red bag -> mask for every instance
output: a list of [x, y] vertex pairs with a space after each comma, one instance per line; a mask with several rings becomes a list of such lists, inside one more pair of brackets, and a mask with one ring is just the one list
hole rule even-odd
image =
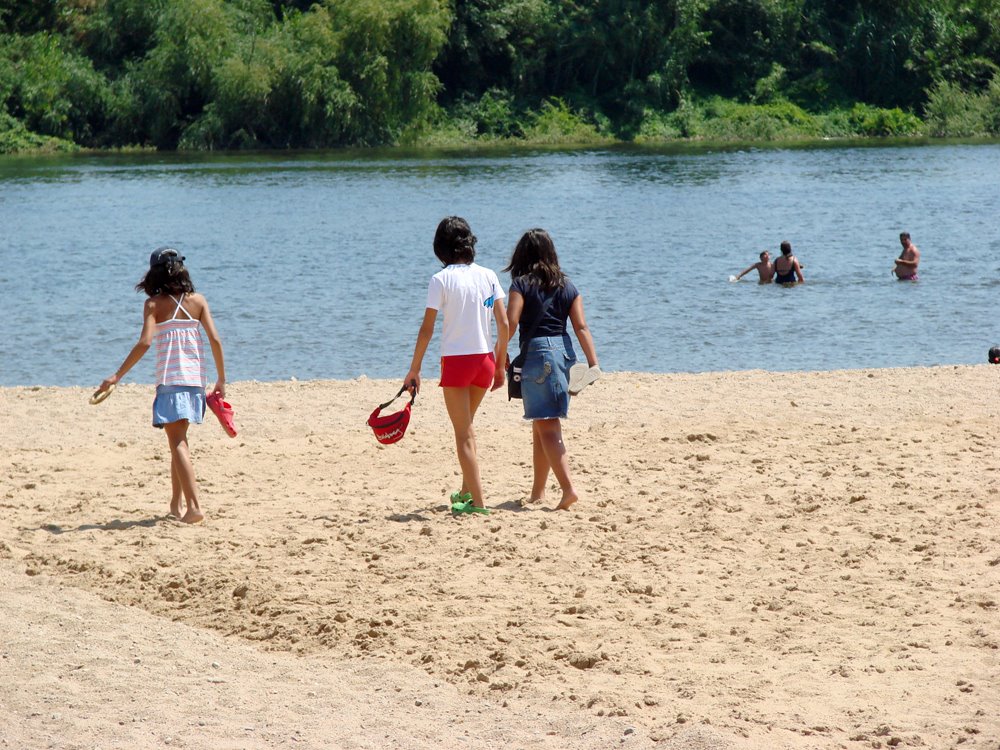
[[391, 444], [400, 440], [404, 435], [410, 419], [411, 410], [416, 394], [415, 389], [411, 396], [410, 400], [403, 409], [392, 414], [384, 416], [379, 416], [380, 411], [388, 407], [408, 389], [405, 384], [393, 398], [377, 407], [371, 414], [366, 423], [373, 431], [378, 442], [382, 444]]

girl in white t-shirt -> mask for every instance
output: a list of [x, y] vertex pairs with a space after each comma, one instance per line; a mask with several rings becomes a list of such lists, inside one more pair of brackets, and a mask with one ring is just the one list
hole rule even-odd
[[[503, 300], [506, 296], [495, 272], [474, 263], [476, 238], [465, 220], [454, 216], [443, 219], [438, 226], [433, 244], [435, 254], [445, 267], [430, 280], [424, 319], [418, 334], [412, 361], [404, 382], [411, 393], [419, 392], [422, 360], [433, 334], [437, 313], [442, 313], [441, 380], [446, 407], [454, 429], [458, 456], [463, 478], [461, 490], [452, 495], [452, 511], [462, 513], [486, 513], [478, 463], [473, 419], [486, 391], [499, 389], [505, 382], [504, 368], [509, 331]], [[497, 338], [494, 347], [490, 329], [490, 315], [496, 320]]]

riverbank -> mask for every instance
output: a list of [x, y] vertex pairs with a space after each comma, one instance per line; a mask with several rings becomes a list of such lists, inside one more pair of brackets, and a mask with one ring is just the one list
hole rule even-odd
[[146, 425], [151, 388], [126, 384], [96, 408], [81, 388], [1, 388], [0, 580], [10, 593], [0, 618], [1, 665], [15, 678], [0, 680], [0, 738], [12, 746], [127, 747], [209, 747], [221, 739], [251, 747], [506, 747], [827, 748], [853, 746], [991, 747], [1000, 737], [991, 686], [999, 680], [997, 617], [997, 369], [981, 366], [801, 373], [748, 372], [689, 375], [610, 374], [575, 399], [564, 430], [582, 500], [567, 514], [522, 503], [530, 480], [530, 433], [504, 395], [489, 396], [476, 420], [490, 517], [450, 517], [446, 500], [458, 486], [452, 439], [439, 390], [428, 383], [401, 444], [379, 447], [363, 421], [397, 386], [389, 381], [234, 383], [229, 390], [241, 435], [230, 440], [212, 420], [191, 431], [207, 523], [191, 528], [166, 520], [169, 456], [163, 436]]

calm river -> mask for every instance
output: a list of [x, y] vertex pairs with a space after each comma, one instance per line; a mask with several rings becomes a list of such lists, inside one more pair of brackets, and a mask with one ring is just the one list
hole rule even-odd
[[[500, 271], [521, 232], [538, 225], [552, 232], [564, 267], [581, 290], [605, 371], [814, 370], [985, 362], [988, 346], [1000, 342], [995, 300], [1000, 282], [1000, 144], [901, 146], [880, 145], [847, 148], [528, 151], [467, 154], [395, 151], [233, 155], [118, 155], [48, 158], [0, 158], [0, 385], [95, 385], [118, 366], [139, 334], [142, 298], [131, 289], [145, 270], [150, 249], [172, 243], [185, 254], [196, 286], [208, 296], [226, 346], [230, 381], [404, 376], [421, 318], [428, 279], [439, 267], [430, 245], [438, 219], [453, 213], [467, 218], [480, 239], [477, 262]], [[791, 289], [729, 279], [787, 238], [804, 266], [807, 283]], [[895, 282], [889, 272], [905, 228], [923, 253], [918, 283]], [[128, 379], [151, 383], [154, 357], [148, 355]], [[425, 365], [425, 378], [437, 374], [435, 339]]]

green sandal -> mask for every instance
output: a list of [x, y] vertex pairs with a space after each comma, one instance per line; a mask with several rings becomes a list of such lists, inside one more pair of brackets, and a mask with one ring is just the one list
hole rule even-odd
[[467, 514], [476, 513], [486, 515], [490, 513], [489, 509], [485, 507], [477, 507], [473, 505], [471, 497], [469, 499], [462, 502], [452, 504], [451, 509], [453, 513], [460, 514]]
[[472, 504], [472, 497], [471, 493], [454, 492], [450, 497], [451, 503], [451, 511], [454, 513], [465, 513], [470, 512], [466, 509]]

